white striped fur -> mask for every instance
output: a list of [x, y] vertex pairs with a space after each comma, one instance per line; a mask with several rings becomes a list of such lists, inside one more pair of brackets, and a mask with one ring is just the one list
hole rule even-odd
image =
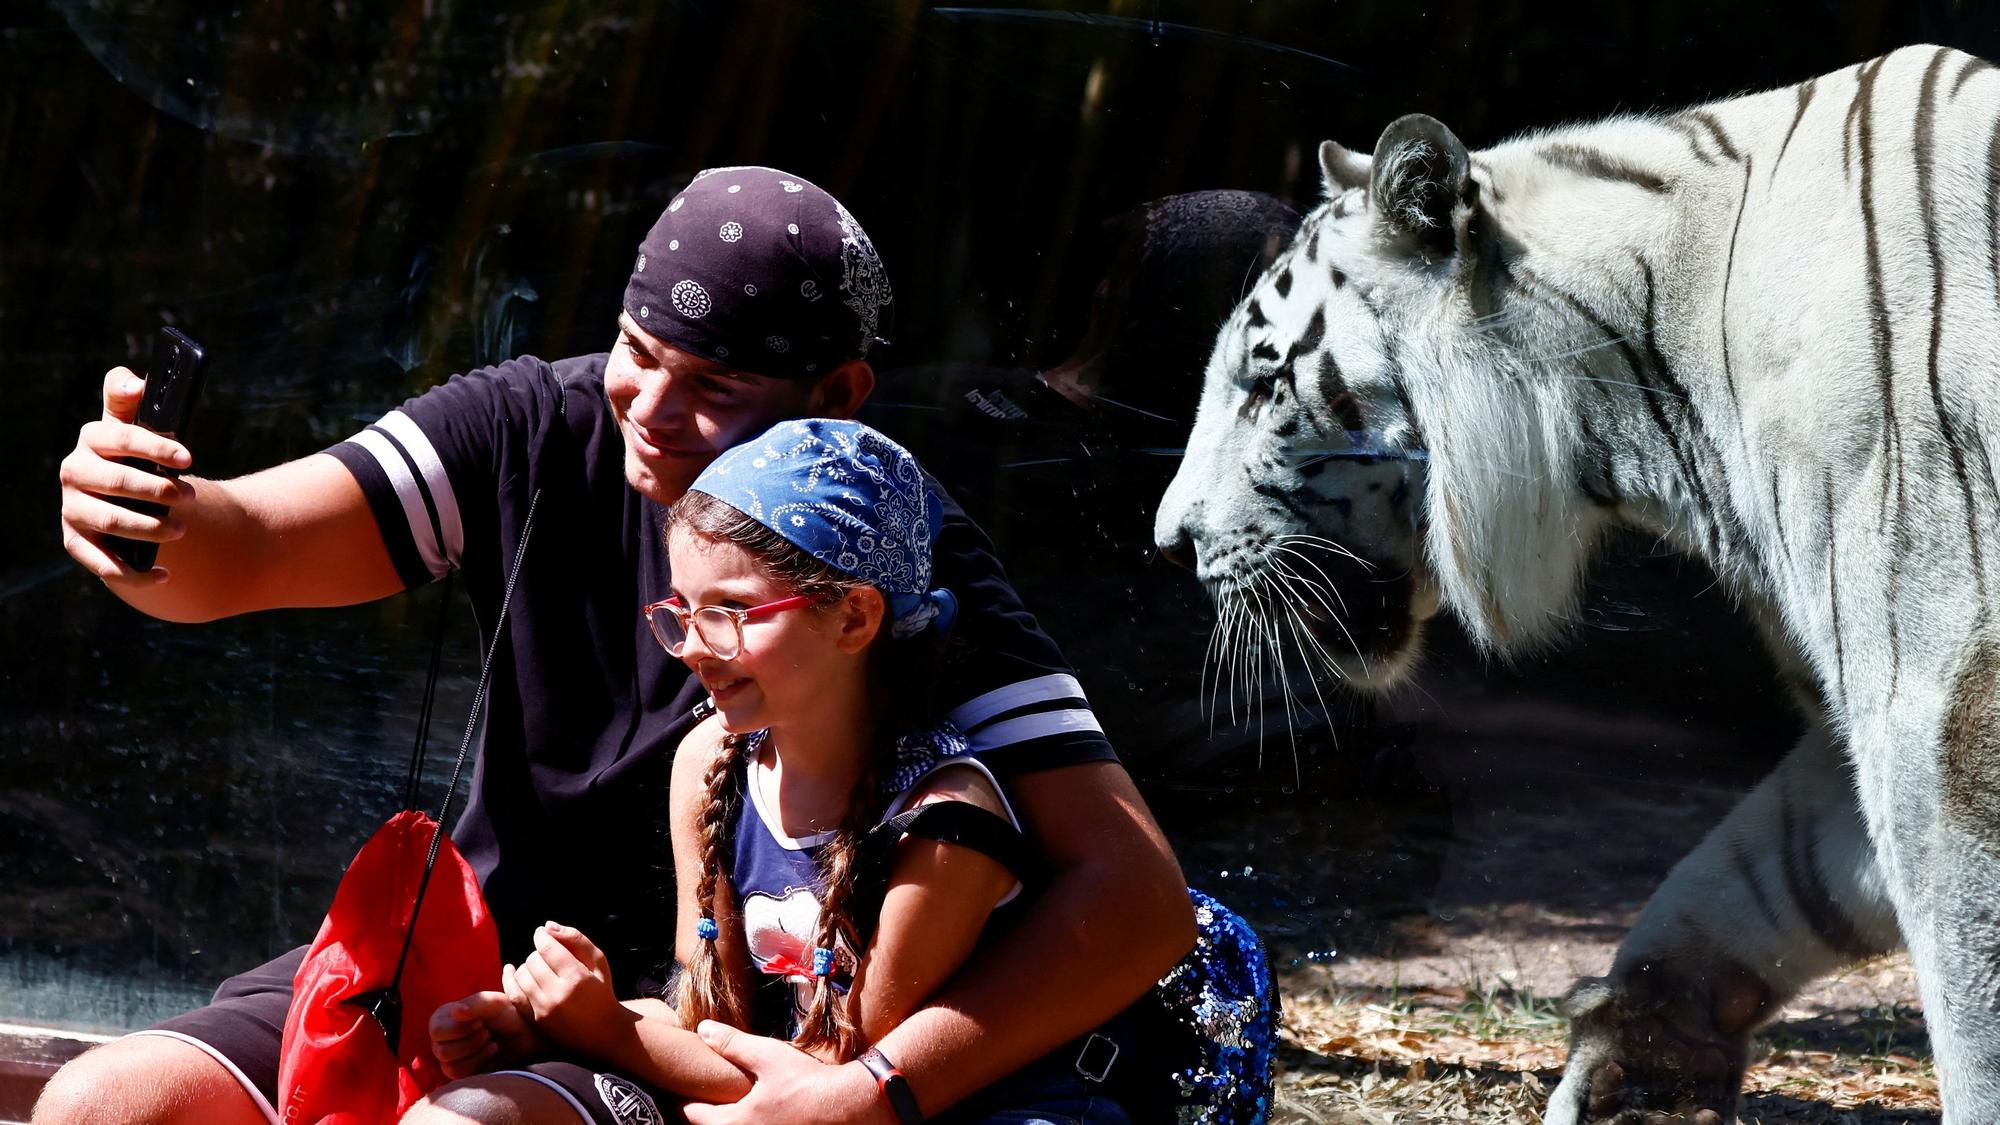
[[[1605, 978], [1574, 994], [1572, 1060], [1548, 1121], [1641, 1121], [1651, 1109], [1731, 1117], [1749, 1030], [1813, 975], [1903, 940], [1917, 965], [1950, 1124], [2000, 1121], [2000, 641], [1994, 623], [2000, 505], [1989, 450], [2000, 446], [2000, 69], [1955, 51], [1916, 46], [1803, 84], [1670, 115], [1633, 116], [1532, 134], [1474, 154], [1428, 117], [1392, 123], [1371, 158], [1328, 143], [1321, 151], [1329, 195], [1219, 333], [1184, 466], [1162, 502], [1156, 533], [1164, 550], [1192, 550], [1227, 623], [1283, 597], [1365, 603], [1383, 618], [1347, 644], [1335, 613], [1311, 613], [1298, 644], [1362, 685], [1385, 682], [1410, 665], [1432, 590], [1485, 649], [1506, 658], [1569, 629], [1581, 573], [1605, 528], [1635, 525], [1705, 560], [1798, 672], [1816, 729], [1667, 880]], [[1328, 569], [1303, 584], [1293, 536], [1331, 543], [1375, 565], [1367, 575]], [[1428, 451], [1428, 464], [1343, 459], [1350, 429], [1392, 449]], [[1384, 474], [1416, 482], [1414, 511], [1385, 498]], [[1330, 565], [1330, 546], [1303, 550]]]

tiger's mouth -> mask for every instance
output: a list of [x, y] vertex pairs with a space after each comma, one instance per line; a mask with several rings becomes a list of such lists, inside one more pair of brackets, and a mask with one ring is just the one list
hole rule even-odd
[[1330, 614], [1321, 606], [1308, 607], [1304, 616], [1318, 643], [1334, 656], [1339, 671], [1352, 687], [1372, 691], [1392, 686], [1413, 666], [1420, 651], [1425, 623], [1436, 611], [1437, 600], [1427, 580], [1413, 567], [1399, 573], [1347, 585], [1341, 592], [1348, 611], [1343, 615]]
[[1317, 558], [1316, 565], [1302, 566], [1279, 557], [1209, 584], [1219, 615], [1209, 654], [1219, 681], [1233, 685], [1249, 679], [1283, 678], [1304, 669], [1367, 692], [1388, 688], [1399, 681], [1418, 663], [1425, 623], [1438, 612], [1440, 603], [1434, 583], [1421, 564], [1389, 563], [1349, 554], [1339, 559]]

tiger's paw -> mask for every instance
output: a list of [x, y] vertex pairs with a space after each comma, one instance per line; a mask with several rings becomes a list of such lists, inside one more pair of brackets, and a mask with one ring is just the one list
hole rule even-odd
[[1551, 1097], [1544, 1119], [1547, 1125], [1730, 1125], [1735, 1121], [1741, 1081], [1748, 1057], [1750, 1031], [1766, 1007], [1766, 989], [1752, 974], [1732, 968], [1694, 978], [1654, 962], [1620, 978], [1596, 978], [1580, 981], [1564, 1002], [1571, 1022], [1569, 1059], [1561, 1082]]

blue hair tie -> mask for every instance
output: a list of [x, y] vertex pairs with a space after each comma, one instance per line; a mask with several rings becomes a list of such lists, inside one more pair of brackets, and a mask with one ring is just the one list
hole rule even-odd
[[835, 958], [834, 949], [822, 947], [814, 950], [813, 954], [812, 967], [814, 975], [820, 977], [826, 977], [830, 975], [833, 969]]
[[703, 940], [714, 941], [719, 935], [719, 927], [713, 919], [704, 917], [698, 920], [696, 927], [697, 937]]

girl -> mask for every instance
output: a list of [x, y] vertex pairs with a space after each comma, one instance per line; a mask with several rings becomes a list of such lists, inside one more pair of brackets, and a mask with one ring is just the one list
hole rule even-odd
[[[678, 748], [671, 785], [670, 816], [679, 895], [675, 982], [666, 1001], [616, 1002], [602, 955], [583, 935], [552, 923], [536, 935], [537, 954], [506, 976], [506, 993], [442, 1008], [432, 1027], [438, 1057], [463, 1074], [547, 1041], [600, 1062], [652, 1089], [704, 1101], [732, 1101], [746, 1090], [743, 1076], [692, 1033], [702, 1018], [784, 1037], [829, 1062], [863, 1058], [902, 1121], [923, 1120], [911, 1094], [870, 1044], [901, 1022], [972, 955], [990, 918], [1018, 894], [1029, 862], [1006, 797], [960, 736], [919, 711], [956, 603], [948, 592], [930, 589], [930, 551], [941, 513], [914, 458], [879, 433], [851, 421], [809, 420], [784, 423], [715, 460], [672, 510], [668, 537], [673, 595], [645, 609], [658, 640], [702, 679], [716, 710]], [[1038, 1063], [975, 1097], [950, 1120], [987, 1120], [1007, 1110], [1108, 1124], [1129, 1119], [1113, 1096], [1078, 1073], [1076, 1047], [1050, 1065]], [[1095, 1052], [1107, 1071], [1121, 1045], [1103, 1034]]]

